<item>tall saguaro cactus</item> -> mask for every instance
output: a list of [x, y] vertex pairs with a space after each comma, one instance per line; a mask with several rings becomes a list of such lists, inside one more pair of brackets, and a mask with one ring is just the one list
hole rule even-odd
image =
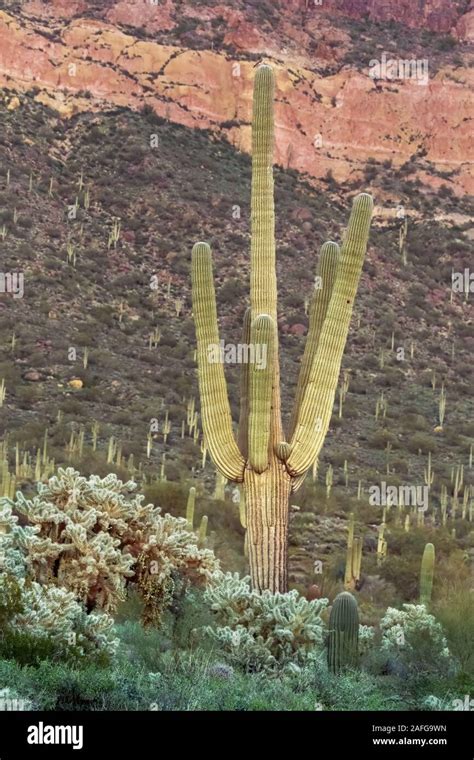
[[252, 127], [251, 258], [250, 306], [244, 320], [244, 344], [266, 348], [266, 361], [243, 366], [241, 384], [241, 405], [238, 440], [234, 436], [223, 364], [210, 360], [211, 348], [219, 344], [211, 251], [207, 243], [196, 243], [192, 256], [192, 285], [201, 409], [204, 437], [214, 464], [227, 479], [242, 483], [246, 505], [247, 543], [252, 584], [257, 590], [286, 591], [289, 497], [299, 486], [318, 456], [329, 426], [344, 348], [368, 239], [373, 203], [369, 194], [356, 196], [341, 251], [335, 243], [329, 242], [322, 246], [317, 272], [322, 287], [315, 290], [310, 309], [309, 330], [298, 381], [295, 406], [288, 437], [284, 436], [281, 419], [277, 322], [277, 292], [275, 254], [273, 171], [274, 125], [273, 117], [274, 77], [272, 67], [260, 65], [255, 75]]

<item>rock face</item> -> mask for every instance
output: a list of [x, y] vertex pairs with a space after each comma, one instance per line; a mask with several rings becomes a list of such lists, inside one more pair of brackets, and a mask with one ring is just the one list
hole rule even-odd
[[425, 28], [435, 32], [450, 33], [456, 34], [467, 4], [459, 0], [399, 0], [395, 3], [390, 0], [322, 0], [325, 9], [334, 11], [353, 18], [362, 18], [366, 16], [373, 21], [395, 21], [412, 28]]
[[[277, 73], [276, 136], [276, 162], [320, 178], [330, 172], [339, 183], [359, 177], [369, 158], [392, 161], [398, 167], [420, 152], [439, 171], [454, 172], [449, 181], [456, 193], [473, 192], [474, 181], [468, 170], [472, 148], [470, 120], [472, 116], [468, 87], [474, 76], [470, 68], [441, 67], [424, 85], [411, 78], [395, 81], [373, 80], [368, 71], [343, 66], [335, 73], [324, 75], [324, 63], [337, 61], [347, 43], [347, 34], [331, 26], [331, 13], [385, 21], [395, 17], [409, 25], [454, 32], [464, 39], [473, 34], [474, 10], [462, 15], [467, 3], [450, 0], [419, 0], [417, 12], [413, 12], [414, 0], [400, 0], [397, 4], [376, 0], [324, 0], [325, 16], [311, 0], [287, 0], [279, 5], [287, 7], [267, 34], [241, 1], [232, 6], [211, 5], [187, 6], [178, 15], [173, 0], [104, 1], [54, 0], [48, 3], [32, 0], [23, 4], [20, 16], [0, 11], [0, 85], [19, 93], [37, 87], [36, 98], [67, 117], [79, 111], [124, 106], [135, 108], [150, 105], [159, 115], [191, 127], [216, 130], [244, 152], [250, 150], [250, 115], [254, 61], [244, 60], [244, 53], [265, 51], [267, 60], [272, 59]], [[231, 46], [235, 54], [168, 44], [159, 40], [191, 14], [193, 19], [224, 21], [224, 45]], [[319, 29], [317, 48], [312, 59], [307, 29]], [[436, 186], [441, 180], [425, 172], [422, 181]], [[281, 47], [280, 37], [289, 45]]]

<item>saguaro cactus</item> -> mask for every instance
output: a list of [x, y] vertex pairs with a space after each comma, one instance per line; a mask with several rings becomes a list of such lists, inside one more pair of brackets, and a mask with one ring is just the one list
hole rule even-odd
[[420, 577], [420, 604], [424, 604], [427, 608], [431, 601], [434, 572], [435, 554], [435, 546], [431, 543], [426, 543], [422, 557]]
[[359, 619], [357, 601], [349, 592], [342, 592], [335, 599], [331, 610], [327, 643], [328, 651], [328, 666], [333, 673], [337, 673], [347, 667], [356, 667], [358, 658]]
[[189, 490], [186, 509], [186, 517], [188, 528], [191, 532], [194, 528], [194, 518], [195, 504], [196, 490], [194, 486], [191, 486]]
[[346, 590], [356, 589], [360, 580], [360, 576], [362, 556], [362, 539], [354, 536], [355, 521], [354, 520], [354, 514], [350, 513], [349, 519], [345, 574], [344, 584]]
[[211, 252], [208, 243], [198, 243], [193, 247], [192, 267], [193, 312], [196, 326], [198, 372], [204, 437], [215, 465], [227, 479], [243, 483], [246, 507], [248, 553], [253, 588], [283, 592], [287, 590], [287, 549], [289, 497], [299, 486], [317, 458], [329, 426], [344, 348], [368, 239], [373, 203], [369, 194], [356, 196], [341, 251], [333, 242], [323, 244], [317, 270], [322, 287], [315, 290], [310, 309], [309, 330], [301, 366], [289, 436], [285, 439], [281, 421], [277, 321], [277, 291], [275, 259], [273, 172], [274, 125], [273, 120], [274, 79], [272, 67], [261, 65], [256, 71], [254, 91], [252, 128], [251, 257], [250, 307], [244, 319], [244, 344], [266, 346], [266, 362], [243, 365], [238, 444], [234, 436], [223, 365], [210, 359], [211, 348], [219, 345]]

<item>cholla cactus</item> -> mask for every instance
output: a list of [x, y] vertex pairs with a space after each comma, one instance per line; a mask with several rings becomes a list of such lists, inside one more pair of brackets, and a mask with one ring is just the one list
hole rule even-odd
[[[88, 611], [99, 609], [113, 611], [124, 596], [127, 581], [136, 583], [144, 596], [146, 620], [158, 621], [158, 609], [162, 610], [177, 584], [205, 583], [219, 565], [211, 551], [199, 548], [197, 536], [188, 530], [186, 519], [162, 515], [159, 507], [143, 504], [143, 496], [132, 495], [137, 485], [132, 481], [124, 483], [111, 474], [102, 479], [97, 476], [83, 477], [71, 468], [61, 470], [45, 484], [37, 484], [38, 495], [29, 500], [19, 491], [14, 502], [4, 498], [0, 503], [0, 524], [14, 509], [27, 524], [21, 528], [11, 519], [12, 528], [2, 539], [16, 552], [16, 561], [22, 561], [24, 568], [23, 575], [41, 583], [61, 586], [72, 593], [77, 600], [84, 603]], [[10, 554], [10, 565], [15, 561]]]
[[48, 637], [57, 657], [101, 653], [114, 654], [119, 643], [113, 634], [114, 618], [103, 612], [88, 614], [73, 592], [55, 585], [41, 584], [30, 578], [28, 550], [31, 546], [43, 542], [38, 537], [38, 526], [19, 526], [17, 516], [13, 515], [10, 504], [4, 498], [0, 506], [0, 616], [3, 634], [20, 634], [42, 639]]
[[288, 523], [290, 494], [298, 488], [320, 452], [328, 429], [338, 383], [339, 371], [368, 239], [373, 203], [369, 194], [356, 196], [341, 251], [336, 243], [328, 242], [322, 246], [318, 272], [323, 286], [315, 291], [310, 308], [309, 330], [296, 391], [296, 401], [288, 436], [283, 433], [281, 415], [277, 321], [277, 289], [275, 263], [273, 176], [274, 123], [273, 118], [274, 76], [271, 67], [263, 65], [257, 69], [254, 88], [252, 129], [251, 266], [250, 308], [244, 321], [244, 345], [266, 349], [265, 366], [256, 362], [243, 364], [239, 442], [234, 437], [223, 364], [218, 361], [210, 361], [210, 349], [219, 345], [211, 250], [207, 243], [196, 243], [192, 256], [192, 292], [197, 341], [197, 354], [203, 433], [213, 462], [228, 480], [243, 482], [246, 495], [249, 557], [252, 584], [255, 589], [285, 592], [287, 587]]
[[373, 648], [374, 643], [375, 639], [375, 627], [362, 624], [359, 624], [358, 646], [359, 656], [365, 655], [370, 652]]
[[97, 651], [111, 655], [116, 652], [119, 642], [113, 633], [114, 619], [106, 613], [87, 613], [83, 605], [78, 602], [73, 593], [61, 587], [45, 586], [35, 582], [26, 583], [23, 578], [20, 582], [22, 594], [23, 611], [16, 614], [11, 621], [11, 629], [20, 633], [40, 638], [47, 636], [54, 645], [56, 653], [60, 656], [71, 656], [72, 651], [77, 655], [91, 654]]
[[449, 664], [450, 655], [446, 640], [441, 626], [432, 615], [428, 613], [424, 605], [404, 604], [402, 610], [388, 608], [384, 617], [380, 623], [382, 635], [381, 651], [413, 670], [422, 670], [441, 669]]
[[248, 670], [269, 670], [302, 666], [323, 649], [324, 625], [320, 615], [328, 604], [328, 599], [307, 600], [295, 590], [282, 594], [272, 594], [268, 589], [261, 593], [251, 589], [250, 577], [239, 578], [238, 573], [220, 573], [215, 576], [213, 585], [209, 586], [204, 595], [216, 618], [217, 628], [204, 628], [204, 633], [221, 646], [232, 661]]

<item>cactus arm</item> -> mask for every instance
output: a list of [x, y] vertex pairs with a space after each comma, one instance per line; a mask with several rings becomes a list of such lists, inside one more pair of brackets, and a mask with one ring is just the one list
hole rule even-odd
[[306, 341], [299, 374], [289, 435], [290, 439], [293, 434], [304, 390], [307, 384], [311, 368], [312, 358], [316, 352], [321, 331], [324, 322], [334, 286], [340, 253], [339, 245], [330, 241], [323, 244], [321, 248], [315, 275], [321, 278], [321, 287], [314, 291], [310, 306], [308, 335]]
[[[241, 365], [240, 388], [240, 412], [238, 432], [238, 446], [244, 458], [247, 459], [248, 453], [248, 415], [249, 371], [249, 363], [245, 362]], [[244, 315], [242, 344], [249, 346], [251, 342], [251, 309], [247, 308]]]
[[232, 422], [222, 361], [210, 361], [210, 347], [219, 347], [216, 304], [213, 279], [211, 249], [206, 243], [196, 243], [192, 253], [192, 287], [193, 305], [197, 342], [197, 356], [202, 420], [204, 436], [210, 454], [216, 466], [224, 476], [231, 480], [242, 481], [245, 462], [239, 450], [233, 435]]
[[252, 320], [260, 314], [268, 314], [276, 321], [277, 288], [275, 262], [275, 228], [273, 166], [274, 132], [273, 107], [274, 91], [274, 76], [271, 67], [263, 65], [258, 68], [255, 76], [252, 127], [252, 175], [251, 198], [251, 225], [252, 229], [251, 250], [251, 298]]
[[[257, 70], [255, 75], [252, 118], [252, 174], [251, 197], [251, 259], [250, 300], [252, 321], [262, 314], [268, 314], [277, 325], [277, 289], [275, 255], [275, 226], [273, 164], [274, 138], [274, 117], [273, 110], [275, 82], [272, 67], [262, 64]], [[271, 437], [274, 445], [283, 440], [281, 420], [281, 409], [279, 375], [278, 338], [276, 333], [275, 338]]]
[[329, 426], [339, 374], [341, 361], [348, 333], [353, 306], [367, 245], [373, 206], [372, 197], [366, 194], [360, 194], [355, 198], [346, 235], [343, 244], [334, 289], [321, 332], [317, 351], [313, 356], [310, 372], [298, 413], [297, 423], [291, 441], [292, 452], [286, 463], [289, 472], [294, 476], [302, 474], [313, 464], [322, 446]]
[[296, 477], [292, 479], [291, 492], [292, 493], [296, 493], [301, 487], [302, 486], [307, 475], [307, 471], [301, 475], [297, 476]]
[[260, 315], [253, 322], [251, 328], [251, 347], [255, 352], [262, 347], [266, 353], [262, 354], [262, 363], [260, 367], [255, 361], [249, 368], [249, 411], [248, 434], [248, 448], [250, 465], [256, 472], [261, 473], [268, 468], [269, 460], [269, 448], [271, 428], [274, 352], [276, 327], [272, 318], [267, 315]]

